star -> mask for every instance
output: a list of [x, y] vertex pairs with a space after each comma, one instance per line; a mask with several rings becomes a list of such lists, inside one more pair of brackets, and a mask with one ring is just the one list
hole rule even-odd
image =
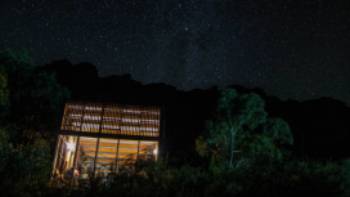
[[34, 61], [41, 65], [49, 63], [54, 59], [68, 59], [73, 62], [87, 61], [95, 63], [101, 76], [129, 73], [143, 83], [168, 83], [180, 89], [206, 88], [216, 85], [222, 87], [233, 85], [252, 86], [262, 88], [267, 92], [285, 99], [304, 99], [330, 96], [350, 103], [350, 93], [348, 89], [350, 82], [350, 61], [347, 54], [350, 44], [350, 12], [339, 2], [332, 2], [332, 6], [325, 4], [289, 1], [267, 4], [253, 0], [248, 3], [237, 3], [237, 1], [205, 0], [200, 1], [188, 0], [180, 0], [176, 2], [165, 0], [160, 3], [156, 0], [140, 1], [91, 0], [87, 1], [77, 0], [71, 1], [21, 0], [16, 3], [12, 0], [2, 0], [0, 8], [0, 46], [0, 50], [6, 48], [30, 48]]

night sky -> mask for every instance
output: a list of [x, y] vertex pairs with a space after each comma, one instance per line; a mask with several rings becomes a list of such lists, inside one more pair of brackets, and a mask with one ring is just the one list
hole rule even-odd
[[324, 96], [333, 97], [350, 103], [350, 4], [346, 1], [274, 0], [185, 0], [179, 1], [163, 0], [0, 0], [0, 49], [10, 48], [15, 49], [24, 48], [30, 51], [36, 63], [43, 64], [59, 59], [68, 59], [74, 63], [83, 62], [90, 62], [96, 65], [101, 76], [130, 73], [134, 78], [145, 83], [158, 82], [165, 82], [182, 89], [205, 88], [215, 85], [239, 84], [248, 87], [260, 87], [269, 93], [283, 98], [304, 99], [318, 98]]

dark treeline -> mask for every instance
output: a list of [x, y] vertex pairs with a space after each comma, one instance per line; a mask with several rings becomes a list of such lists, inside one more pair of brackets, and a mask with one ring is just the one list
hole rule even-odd
[[[0, 191], [2, 196], [150, 196], [189, 196], [295, 196], [299, 195], [326, 196], [340, 196], [345, 197], [350, 195], [350, 151], [348, 143], [350, 128], [348, 124], [350, 109], [342, 102], [327, 98], [303, 102], [286, 101], [267, 95], [261, 90], [234, 86], [223, 89], [214, 88], [203, 90], [182, 91], [166, 84], [151, 84], [145, 85], [132, 79], [130, 75], [99, 77], [95, 66], [85, 63], [74, 65], [67, 61], [58, 61], [42, 66], [34, 66], [27, 54], [7, 51], [0, 53], [0, 177]], [[64, 104], [68, 99], [78, 101], [101, 102], [161, 106], [164, 120], [161, 147], [163, 157], [156, 162], [147, 163], [138, 161], [133, 172], [115, 174], [107, 179], [94, 178], [84, 185], [56, 184], [50, 177], [55, 143]]]
[[[193, 144], [194, 139], [204, 130], [206, 121], [212, 118], [214, 113], [219, 95], [219, 89], [215, 87], [204, 90], [181, 91], [171, 86], [164, 84], [149, 84], [145, 85], [135, 80], [129, 74], [118, 76], [99, 77], [95, 66], [85, 63], [73, 65], [68, 61], [64, 60], [60, 61], [56, 61], [42, 67], [43, 70], [54, 73], [60, 83], [71, 91], [71, 99], [78, 100], [115, 102], [121, 103], [159, 105], [163, 107], [165, 120], [165, 132], [166, 145], [171, 154], [179, 154], [186, 157], [190, 160], [194, 159], [193, 154], [194, 149]], [[280, 117], [288, 122], [293, 133], [295, 142], [293, 147], [296, 154], [300, 157], [325, 160], [346, 158], [350, 156], [350, 123], [350, 109], [344, 102], [329, 98], [323, 98], [301, 102], [294, 100], [283, 101], [275, 97], [265, 94], [263, 90], [259, 89], [249, 89], [239, 86], [230, 86], [242, 93], [254, 92], [263, 97], [266, 103], [266, 110], [271, 116]]]

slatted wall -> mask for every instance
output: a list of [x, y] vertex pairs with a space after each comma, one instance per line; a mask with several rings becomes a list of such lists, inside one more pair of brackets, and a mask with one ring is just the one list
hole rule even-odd
[[159, 137], [160, 133], [160, 109], [155, 107], [146, 107], [130, 106], [114, 105], [83, 103], [67, 103], [65, 107], [64, 114], [61, 126], [61, 130], [66, 131], [71, 131], [89, 133], [95, 133], [110, 134], [130, 136], [151, 137]]

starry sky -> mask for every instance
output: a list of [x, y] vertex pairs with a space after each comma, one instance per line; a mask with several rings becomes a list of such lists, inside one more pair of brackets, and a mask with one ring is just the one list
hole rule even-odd
[[0, 0], [0, 48], [25, 49], [29, 50], [37, 64], [43, 64], [60, 59], [68, 59], [74, 63], [90, 62], [96, 65], [101, 76], [130, 73], [137, 80], [147, 83], [161, 82], [173, 85], [181, 89], [206, 88], [216, 85], [221, 86], [232, 84], [262, 88], [268, 93], [286, 99], [290, 98], [302, 100], [328, 96], [350, 103], [350, 4], [346, 1], [296, 0], [136, 0]]

